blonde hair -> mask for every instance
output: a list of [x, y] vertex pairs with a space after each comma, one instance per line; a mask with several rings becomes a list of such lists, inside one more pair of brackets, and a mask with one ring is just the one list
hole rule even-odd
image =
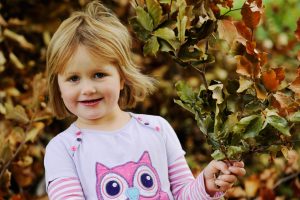
[[63, 21], [53, 36], [49, 44], [47, 52], [47, 78], [49, 97], [49, 104], [57, 118], [65, 118], [71, 114], [66, 108], [61, 97], [57, 77], [58, 74], [64, 71], [67, 63], [72, 57], [79, 45], [84, 45], [93, 56], [104, 58], [116, 65], [120, 74], [121, 78], [124, 82], [124, 88], [120, 91], [119, 105], [121, 109], [133, 108], [138, 101], [142, 101], [146, 96], [154, 90], [154, 86], [155, 80], [141, 73], [131, 57], [131, 38], [127, 29], [110, 10], [97, 1], [93, 1], [88, 3], [85, 10], [74, 12], [70, 17]]

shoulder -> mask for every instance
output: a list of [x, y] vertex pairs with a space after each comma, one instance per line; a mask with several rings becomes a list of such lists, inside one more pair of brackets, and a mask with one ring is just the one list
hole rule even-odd
[[141, 114], [131, 113], [131, 116], [135, 118], [139, 123], [143, 125], [153, 129], [157, 131], [161, 132], [167, 128], [171, 127], [167, 120], [160, 116], [156, 115]]
[[68, 128], [57, 135], [50, 140], [46, 147], [46, 153], [53, 150], [61, 150], [65, 148], [67, 149], [73, 142], [76, 137], [76, 131], [74, 126], [72, 125], [68, 127]]

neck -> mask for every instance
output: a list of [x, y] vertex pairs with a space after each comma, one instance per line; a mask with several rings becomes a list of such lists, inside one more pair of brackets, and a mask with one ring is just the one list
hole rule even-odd
[[75, 122], [76, 126], [83, 129], [92, 129], [106, 131], [112, 131], [117, 130], [121, 128], [129, 122], [130, 118], [130, 117], [129, 113], [125, 112], [120, 109], [116, 109], [115, 111], [110, 113], [110, 114], [100, 118], [98, 118], [94, 120], [89, 120], [78, 118], [77, 119]]

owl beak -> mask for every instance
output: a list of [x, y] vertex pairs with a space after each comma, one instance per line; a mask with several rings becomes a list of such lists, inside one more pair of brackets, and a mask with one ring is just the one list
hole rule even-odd
[[129, 199], [130, 200], [139, 200], [139, 190], [135, 187], [131, 187], [133, 188], [128, 188], [126, 191], [126, 195]]

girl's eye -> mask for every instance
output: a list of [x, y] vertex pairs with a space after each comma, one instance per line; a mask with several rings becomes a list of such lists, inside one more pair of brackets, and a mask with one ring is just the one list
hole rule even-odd
[[96, 78], [102, 78], [106, 75], [103, 73], [102, 73], [98, 72], [100, 73], [95, 73], [94, 76]]
[[74, 76], [69, 77], [68, 80], [68, 81], [73, 82], [75, 82], [79, 80], [79, 76], [74, 75]]

